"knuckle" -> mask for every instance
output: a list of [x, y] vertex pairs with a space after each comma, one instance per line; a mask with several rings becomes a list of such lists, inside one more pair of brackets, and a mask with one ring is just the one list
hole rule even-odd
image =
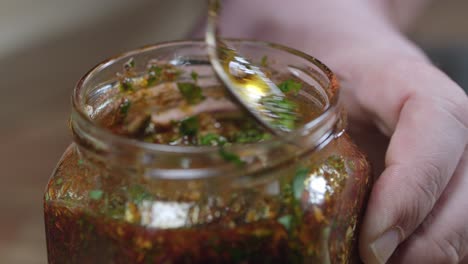
[[468, 98], [465, 93], [458, 96], [455, 95], [450, 97], [446, 96], [437, 97], [437, 104], [441, 110], [445, 112], [449, 117], [453, 119], [460, 124], [465, 131], [465, 135], [468, 135]]
[[408, 200], [401, 204], [402, 205], [399, 222], [403, 226], [405, 230], [410, 231], [416, 228], [426, 219], [427, 219], [433, 208], [440, 196], [445, 186], [442, 171], [439, 167], [432, 163], [426, 162], [428, 163], [421, 164], [412, 168], [413, 174], [411, 180], [408, 180], [405, 189], [407, 193], [412, 193], [411, 197], [415, 198]]
[[445, 186], [445, 182], [443, 170], [437, 165], [429, 161], [426, 161], [419, 166], [415, 166], [416, 174], [413, 181], [413, 187], [415, 192], [427, 202], [429, 207], [432, 208], [440, 196]]
[[449, 118], [453, 119], [460, 124], [465, 131], [465, 134], [468, 134], [468, 97], [461, 87], [451, 80], [437, 68], [434, 65], [429, 64], [425, 65], [420, 65], [418, 76], [426, 76], [430, 73], [432, 73], [433, 78], [429, 78], [430, 81], [424, 85], [414, 86], [413, 87], [418, 98], [423, 98], [427, 108], [437, 109], [443, 111]]
[[466, 232], [455, 232], [455, 231], [446, 236], [440, 239], [434, 239], [434, 238], [430, 240], [433, 245], [435, 257], [435, 259], [439, 259], [441, 263], [459, 263], [463, 260], [466, 255], [467, 239], [468, 238]]
[[468, 228], [464, 227], [452, 228], [441, 233], [435, 231], [429, 227], [425, 228], [421, 226], [397, 249], [390, 263], [440, 263], [445, 264], [454, 263], [466, 263], [462, 261], [468, 260]]

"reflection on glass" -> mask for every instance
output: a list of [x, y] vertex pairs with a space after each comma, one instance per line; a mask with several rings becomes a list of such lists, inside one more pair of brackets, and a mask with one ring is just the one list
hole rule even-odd
[[160, 229], [179, 228], [186, 226], [189, 220], [189, 212], [191, 207], [194, 203], [174, 202], [169, 202], [157, 201], [153, 202], [149, 201], [143, 201], [143, 202], [139, 209], [140, 209], [142, 218], [141, 223], [146, 226]]
[[327, 184], [326, 180], [322, 177], [317, 175], [314, 173], [307, 179], [305, 185], [309, 194], [309, 202], [313, 204], [322, 204], [325, 197], [325, 193], [327, 192]]

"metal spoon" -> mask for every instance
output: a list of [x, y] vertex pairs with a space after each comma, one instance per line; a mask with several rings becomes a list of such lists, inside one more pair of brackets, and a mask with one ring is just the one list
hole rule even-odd
[[262, 72], [260, 68], [250, 63], [247, 59], [243, 57], [234, 49], [221, 40], [218, 34], [218, 16], [220, 9], [220, 5], [219, 0], [208, 0], [208, 20], [205, 40], [207, 44], [209, 57], [215, 72], [237, 103], [245, 109], [260, 124], [271, 133], [275, 135], [280, 135], [285, 133], [291, 131], [290, 127], [282, 125], [280, 118], [288, 117], [295, 118], [295, 112], [280, 102], [286, 100], [283, 92]]

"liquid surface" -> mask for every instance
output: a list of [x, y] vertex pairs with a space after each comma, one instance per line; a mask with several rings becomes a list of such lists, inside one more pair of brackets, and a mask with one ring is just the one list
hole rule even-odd
[[[100, 118], [101, 124], [115, 133], [124, 136], [151, 143], [175, 145], [207, 145], [218, 146], [226, 144], [238, 144], [253, 143], [270, 139], [274, 136], [237, 106], [234, 101], [228, 99], [223, 88], [218, 86], [202, 87], [204, 81], [200, 78], [198, 73], [193, 71], [188, 73], [169, 65], [150, 66], [147, 75], [134, 77], [130, 66], [119, 84], [121, 93], [118, 105]], [[323, 111], [319, 105], [303, 102], [298, 94], [306, 84], [294, 78], [290, 78], [285, 80], [279, 81], [278, 86], [285, 93], [284, 97], [266, 97], [261, 99], [263, 105], [279, 110], [273, 123], [278, 127], [289, 129], [297, 128], [315, 118]], [[246, 78], [236, 80], [245, 86], [254, 85], [256, 81]]]

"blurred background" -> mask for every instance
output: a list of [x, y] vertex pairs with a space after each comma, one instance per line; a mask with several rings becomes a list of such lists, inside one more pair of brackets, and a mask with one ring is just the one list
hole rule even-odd
[[[115, 0], [89, 0], [71, 1], [49, 0], [0, 0], [0, 263], [46, 263], [46, 255], [42, 208], [42, 194], [49, 176], [64, 149], [71, 141], [66, 123], [70, 110], [70, 95], [77, 80], [96, 64], [104, 59], [124, 51], [148, 44], [164, 41], [184, 38], [200, 25], [204, 7], [204, 0], [141, 0], [137, 1]], [[451, 76], [464, 88], [468, 87], [468, 2], [464, 0], [435, 1], [417, 21], [410, 35], [429, 55], [437, 65]]]

